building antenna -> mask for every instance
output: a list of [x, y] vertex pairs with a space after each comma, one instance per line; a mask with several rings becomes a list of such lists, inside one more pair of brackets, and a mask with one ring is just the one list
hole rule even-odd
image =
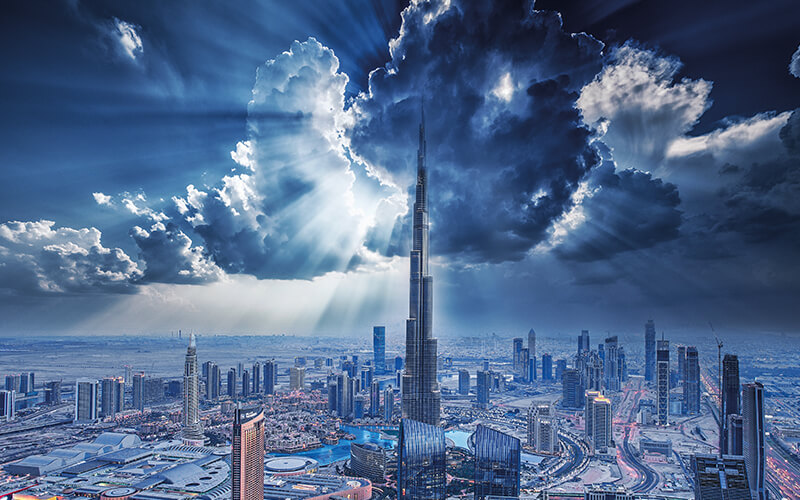
[[723, 420], [724, 416], [723, 412], [722, 375], [721, 351], [723, 344], [718, 337], [712, 323], [709, 320], [709, 325], [714, 335], [718, 350], [718, 370], [719, 392], [719, 414], [720, 412], [719, 421], [719, 456], [722, 457], [723, 453], [722, 445], [723, 441]]

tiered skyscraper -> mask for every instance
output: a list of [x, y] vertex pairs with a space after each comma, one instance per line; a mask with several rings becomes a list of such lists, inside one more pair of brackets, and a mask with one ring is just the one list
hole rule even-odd
[[405, 372], [402, 377], [402, 417], [433, 425], [440, 425], [440, 402], [441, 396], [437, 376], [437, 341], [432, 335], [432, 279], [428, 270], [428, 243], [429, 237], [425, 125], [423, 112], [419, 129], [419, 147], [417, 157], [416, 199], [413, 208], [413, 243], [410, 255], [410, 303], [406, 332], [406, 361]]
[[185, 369], [183, 387], [183, 422], [182, 437], [184, 443], [202, 446], [204, 439], [203, 431], [200, 423], [199, 414], [199, 392], [198, 369], [196, 349], [196, 341], [193, 332], [190, 336], [190, 341], [187, 350], [185, 361]]

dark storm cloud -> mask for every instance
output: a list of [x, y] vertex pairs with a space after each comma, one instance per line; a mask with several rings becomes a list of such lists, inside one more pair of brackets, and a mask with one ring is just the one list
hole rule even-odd
[[157, 282], [195, 284], [217, 281], [222, 275], [222, 271], [213, 263], [208, 260], [204, 254], [202, 247], [193, 247], [191, 239], [173, 222], [164, 223], [158, 222], [151, 227], [149, 231], [137, 226], [130, 233], [139, 248], [139, 257], [146, 264], [142, 278], [142, 282]]
[[[370, 75], [369, 93], [355, 101], [356, 125], [349, 133], [353, 150], [361, 157], [406, 182], [413, 178], [420, 96], [425, 100], [433, 232], [432, 252], [481, 261], [518, 260], [546, 237], [548, 226], [571, 205], [571, 196], [581, 178], [599, 161], [590, 141], [590, 130], [583, 125], [574, 104], [580, 88], [600, 70], [602, 43], [586, 35], [565, 33], [557, 13], [530, 11], [531, 2], [456, 2], [448, 9], [437, 3], [421, 3], [404, 10], [400, 37], [390, 44], [393, 60]], [[393, 240], [372, 242], [374, 248], [390, 253], [403, 247]], [[400, 218], [390, 237], [409, 238], [401, 228], [409, 224]]]

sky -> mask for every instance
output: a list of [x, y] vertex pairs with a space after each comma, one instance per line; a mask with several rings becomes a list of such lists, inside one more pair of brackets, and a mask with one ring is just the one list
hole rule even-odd
[[641, 331], [651, 317], [659, 330], [708, 333], [708, 323], [729, 334], [800, 333], [800, 111], [800, 20], [794, 0], [766, 2], [541, 1], [468, 1], [126, 2], [63, 0], [47, 3], [8, 1], [0, 18], [0, 272], [0, 335], [166, 333], [180, 329], [208, 333], [368, 335], [372, 325], [386, 325], [388, 334], [402, 336], [407, 310], [411, 203], [421, 105], [426, 111], [435, 336], [522, 334], [532, 327], [542, 334], [572, 334], [584, 329], [624, 333]]

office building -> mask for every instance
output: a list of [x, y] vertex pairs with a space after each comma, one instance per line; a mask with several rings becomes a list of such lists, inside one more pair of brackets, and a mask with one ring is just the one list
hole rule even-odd
[[639, 497], [622, 486], [601, 485], [603, 486], [592, 485], [584, 494], [584, 500], [637, 500]]
[[54, 405], [61, 403], [61, 381], [50, 381], [45, 384], [45, 403]]
[[542, 354], [542, 380], [546, 382], [553, 380], [553, 374], [552, 357], [549, 353]]
[[555, 380], [561, 383], [562, 379], [564, 370], [566, 370], [566, 360], [562, 359], [557, 359], [555, 365]]
[[124, 379], [121, 377], [107, 377], [102, 380], [101, 387], [100, 417], [112, 417], [118, 412], [123, 411], [124, 391]]
[[99, 383], [97, 380], [83, 379], [78, 379], [76, 383], [75, 398], [75, 421], [81, 423], [89, 423], [97, 421], [99, 417], [98, 405], [99, 393]]
[[740, 385], [738, 356], [730, 354], [725, 354], [722, 363], [722, 415], [721, 415], [723, 427], [721, 434], [721, 449], [727, 452], [728, 448], [727, 437], [727, 430], [724, 426], [729, 415], [740, 414]]
[[301, 367], [291, 367], [290, 372], [290, 390], [304, 390], [305, 382], [305, 368]]
[[459, 374], [458, 393], [461, 395], [469, 395], [470, 389], [470, 375], [468, 370], [464, 369], [460, 369]]
[[612, 431], [613, 415], [611, 405], [611, 401], [602, 395], [598, 395], [593, 398], [591, 415], [592, 423], [591, 422], [592, 437], [591, 441], [592, 451], [596, 453], [606, 453], [609, 447], [613, 446], [613, 435]]
[[386, 331], [385, 326], [375, 326], [373, 329], [373, 363], [377, 372], [383, 374], [386, 370], [386, 358], [385, 349]]
[[657, 423], [666, 427], [669, 423], [669, 396], [670, 384], [669, 345], [669, 341], [662, 339], [657, 342], [656, 367], [657, 400], [656, 404], [657, 412]]
[[528, 343], [529, 359], [536, 359], [536, 333], [532, 327], [528, 333]]
[[488, 408], [490, 400], [489, 394], [492, 383], [492, 379], [491, 372], [485, 371], [477, 371], [477, 378], [476, 390], [477, 396], [477, 405], [481, 408]]
[[591, 443], [593, 432], [593, 413], [594, 409], [593, 408], [594, 400], [602, 395], [599, 391], [587, 390], [585, 393], [584, 416], [584, 437], [587, 442]]
[[446, 496], [446, 446], [444, 430], [440, 427], [409, 419], [403, 418], [400, 425], [398, 448], [398, 465], [397, 494], [399, 500], [443, 500]]
[[380, 383], [375, 379], [370, 386], [370, 416], [378, 418], [381, 414], [380, 409]]
[[580, 375], [576, 369], [569, 368], [564, 370], [562, 377], [562, 405], [567, 408], [581, 408], [583, 405], [583, 398], [584, 392], [581, 386]]
[[12, 390], [4, 390], [0, 392], [0, 421], [3, 421], [7, 422], [13, 420], [15, 414], [16, 392]]
[[686, 365], [687, 347], [680, 344], [677, 348], [677, 357], [678, 369], [677, 367], [678, 383], [682, 385], [685, 380], [686, 376], [685, 369], [686, 371]]
[[232, 500], [264, 500], [264, 455], [265, 449], [264, 416], [262, 410], [256, 406], [251, 408], [236, 408], [234, 415], [231, 452], [231, 478]]
[[742, 449], [746, 467], [751, 494], [754, 500], [766, 500], [765, 481], [766, 467], [764, 413], [764, 386], [759, 382], [743, 384], [741, 397], [742, 409]]
[[352, 407], [353, 399], [351, 379], [347, 373], [343, 372], [337, 376], [337, 394], [336, 398], [337, 406], [337, 415], [344, 418], [348, 417], [352, 411]]
[[523, 338], [514, 338], [512, 342], [512, 367], [513, 371], [518, 372], [520, 371], [520, 354], [523, 347]]
[[697, 454], [692, 459], [691, 465], [694, 478], [694, 490], [695, 500], [705, 500], [730, 499], [751, 500], [750, 490], [744, 458], [737, 456], [725, 455], [721, 457], [713, 454]]
[[241, 395], [244, 399], [248, 397], [252, 394], [251, 385], [251, 377], [248, 369], [244, 369], [241, 373], [241, 380], [242, 378], [241, 387]]
[[385, 449], [373, 443], [368, 443], [360, 444], [353, 441], [350, 445], [350, 459], [349, 468], [351, 472], [357, 476], [368, 479], [374, 483], [384, 483], [387, 463], [387, 454]]
[[236, 369], [232, 367], [229, 370], [227, 376], [227, 382], [226, 386], [227, 390], [227, 395], [231, 398], [236, 398], [237, 394], [237, 388]]
[[361, 394], [357, 394], [354, 398], [353, 411], [353, 418], [357, 420], [363, 419], [365, 415], [365, 410], [367, 399], [365, 395]]
[[604, 369], [604, 386], [608, 391], [617, 392], [620, 390], [620, 377], [619, 370], [618, 347], [618, 336], [612, 336], [605, 339], [605, 346], [604, 350], [605, 356], [603, 365]]
[[252, 369], [252, 380], [253, 378], [252, 390], [254, 394], [260, 394], [262, 391], [262, 366], [260, 362], [254, 362]]
[[384, 391], [384, 421], [388, 423], [392, 421], [392, 419], [394, 412], [394, 392], [391, 386], [388, 386]]
[[741, 415], [728, 415], [725, 427], [727, 431], [726, 439], [727, 447], [726, 454], [733, 455], [743, 456], [743, 419]]
[[580, 335], [578, 337], [578, 350], [577, 354], [579, 356], [590, 351], [590, 339], [588, 330], [582, 330]]
[[521, 444], [519, 439], [481, 424], [479, 424], [475, 433], [475, 488], [474, 499], [479, 500], [484, 500], [491, 497], [519, 497], [520, 482]]
[[402, 381], [402, 413], [404, 418], [438, 426], [440, 419], [440, 390], [437, 378], [437, 341], [432, 334], [433, 293], [432, 278], [428, 270], [429, 255], [428, 248], [428, 204], [425, 130], [423, 113], [419, 130], [419, 146], [417, 158], [417, 171], [416, 196], [412, 212], [413, 222], [413, 239], [410, 257], [410, 281], [409, 316], [406, 325], [406, 366]]
[[221, 371], [219, 367], [216, 363], [209, 363], [208, 372], [209, 372], [206, 385], [206, 399], [212, 401], [217, 401], [221, 394]]
[[700, 413], [700, 397], [701, 393], [700, 386], [700, 380], [699, 357], [696, 346], [688, 346], [685, 350], [684, 372], [683, 379], [683, 393], [682, 410], [685, 415], [696, 415]]
[[601, 391], [603, 387], [603, 362], [600, 358], [597, 352], [592, 351], [581, 358], [583, 363], [582, 378], [582, 386], [584, 390]]
[[656, 333], [654, 321], [649, 319], [645, 325], [645, 381], [654, 381], [656, 377]]
[[277, 368], [277, 364], [272, 360], [270, 360], [265, 362], [263, 366], [264, 388], [264, 393], [268, 395], [275, 394], [276, 378]]
[[557, 416], [552, 406], [546, 403], [533, 403], [529, 409], [528, 416], [527, 440], [530, 447], [538, 453], [546, 453], [551, 454], [555, 453], [559, 450], [558, 431], [558, 421]]
[[190, 339], [185, 358], [185, 367], [183, 383], [182, 431], [183, 444], [198, 446], [202, 446], [204, 441], [204, 436], [199, 416], [199, 384], [198, 369], [195, 334], [191, 332]]
[[527, 380], [530, 382], [534, 382], [537, 378], [536, 361], [536, 357], [532, 357], [528, 360], [527, 373]]
[[366, 388], [370, 386], [372, 382], [374, 375], [374, 367], [370, 366], [365, 366], [361, 368], [360, 381], [360, 386]]
[[139, 411], [144, 411], [144, 382], [145, 376], [144, 372], [134, 373], [132, 380], [132, 402], [133, 408]]
[[5, 389], [8, 391], [13, 391], [16, 393], [20, 393], [21, 379], [21, 374], [14, 374], [12, 375], [7, 375], [5, 378]]
[[528, 348], [522, 348], [518, 355], [518, 364], [519, 362], [518, 370], [519, 376], [522, 378], [523, 382], [532, 382], [532, 380], [528, 379], [529, 352]]

